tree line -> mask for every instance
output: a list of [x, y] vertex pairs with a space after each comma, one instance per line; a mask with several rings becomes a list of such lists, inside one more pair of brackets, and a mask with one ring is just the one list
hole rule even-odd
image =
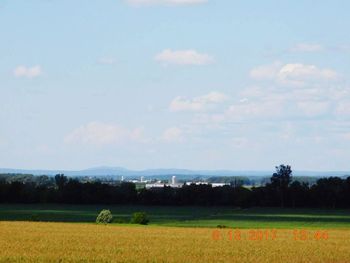
[[263, 186], [247, 188], [234, 181], [229, 185], [218, 187], [213, 187], [209, 184], [197, 185], [184, 185], [180, 188], [172, 188], [168, 186], [150, 189], [137, 189], [135, 183], [123, 182], [118, 185], [114, 185], [97, 182], [81, 182], [77, 179], [69, 178], [61, 174], [56, 175], [54, 179], [38, 178], [39, 183], [31, 181], [12, 181], [0, 180], [0, 203], [53, 203], [76, 204], [131, 204], [154, 205], [170, 205], [183, 206], [188, 205], [211, 206], [224, 206], [247, 207], [257, 206], [264, 207], [317, 207], [350, 208], [350, 177], [343, 179], [339, 177], [322, 178], [311, 184], [292, 180], [292, 171], [290, 165], [281, 165], [276, 168], [276, 172], [271, 176], [270, 181]]

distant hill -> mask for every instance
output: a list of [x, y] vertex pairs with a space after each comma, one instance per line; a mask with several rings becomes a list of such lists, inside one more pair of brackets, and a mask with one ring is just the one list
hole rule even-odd
[[[175, 175], [180, 179], [201, 178], [205, 178], [219, 176], [245, 176], [250, 177], [254, 176], [263, 177], [268, 177], [272, 175], [274, 171], [243, 171], [221, 170], [199, 170], [177, 169], [157, 169], [135, 170], [131, 170], [121, 167], [113, 167], [103, 166], [101, 167], [96, 167], [83, 170], [39, 170], [17, 169], [0, 168], [0, 173], [28, 174], [39, 175], [54, 175], [59, 173], [63, 173], [67, 176], [101, 176], [118, 177], [123, 176], [127, 178], [139, 177], [142, 176], [150, 178], [156, 178], [160, 179]], [[350, 175], [350, 172], [340, 171], [326, 171], [322, 172], [316, 171], [293, 171], [293, 176], [309, 176], [322, 177], [337, 176], [341, 177], [346, 175]]]
[[269, 175], [272, 173], [268, 171], [241, 171], [219, 170], [198, 170], [176, 169], [157, 169], [135, 170], [130, 170], [125, 168], [119, 167], [104, 167], [97, 167], [81, 170], [73, 171], [75, 170], [40, 170], [18, 169], [14, 169], [0, 168], [0, 173], [15, 173], [19, 174], [21, 173], [39, 175], [54, 175], [58, 173], [62, 173], [68, 176], [152, 176], [173, 175], [210, 176], [236, 176], [241, 175], [260, 176]]

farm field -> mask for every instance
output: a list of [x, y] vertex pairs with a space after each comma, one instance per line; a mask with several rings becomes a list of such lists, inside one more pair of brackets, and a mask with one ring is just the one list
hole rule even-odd
[[[0, 225], [0, 262], [252, 262], [256, 263], [273, 262], [295, 263], [304, 262], [323, 262], [342, 263], [349, 262], [350, 256], [350, 230], [339, 229], [327, 230], [328, 239], [315, 240], [312, 233], [304, 240], [293, 240], [293, 230], [287, 229], [278, 229], [274, 239], [251, 240], [248, 236], [250, 229], [241, 230], [241, 240], [230, 239], [228, 233], [229, 229], [165, 227], [159, 226], [132, 226], [102, 225], [79, 223], [8, 222], [2, 221]], [[213, 238], [213, 231], [220, 231], [221, 235], [220, 239]]]
[[238, 228], [350, 228], [350, 210], [297, 209], [259, 208], [242, 209], [238, 209], [227, 207], [166, 207], [134, 206], [119, 206], [75, 205], [31, 205], [15, 204], [13, 205], [0, 205], [0, 221], [33, 221], [56, 222], [75, 222], [94, 223], [98, 212], [105, 208], [111, 210], [116, 221], [121, 222], [128, 222], [133, 212], [140, 211], [145, 211], [149, 216], [151, 225], [161, 226], [186, 227], [215, 227], [219, 225]]

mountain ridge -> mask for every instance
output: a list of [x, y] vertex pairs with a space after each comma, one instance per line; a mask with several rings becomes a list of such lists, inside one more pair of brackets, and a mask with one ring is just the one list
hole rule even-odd
[[[122, 167], [102, 166], [94, 167], [81, 170], [77, 170], [31, 169], [0, 168], [0, 173], [44, 175], [53, 175], [62, 173], [68, 176], [122, 176], [126, 177], [145, 176], [157, 176], [174, 175], [197, 176], [271, 176], [274, 171], [260, 170], [201, 170], [161, 168], [156, 169], [133, 170]], [[297, 170], [292, 172], [294, 176], [318, 176], [322, 177], [327, 176], [341, 176], [350, 175], [350, 171], [307, 171]]]

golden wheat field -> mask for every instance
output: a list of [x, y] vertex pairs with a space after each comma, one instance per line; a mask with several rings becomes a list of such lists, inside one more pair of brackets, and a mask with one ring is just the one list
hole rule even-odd
[[310, 229], [308, 236], [297, 236], [305, 240], [294, 240], [293, 230], [277, 230], [272, 234], [271, 230], [264, 230], [264, 236], [253, 237], [253, 230], [240, 230], [197, 228], [186, 228], [143, 226], [126, 226], [62, 223], [18, 222], [0, 222], [0, 262], [252, 262], [256, 263], [271, 262], [314, 262], [340, 262], [345, 263], [350, 261], [350, 230], [327, 230], [328, 238], [315, 239], [316, 231]]

